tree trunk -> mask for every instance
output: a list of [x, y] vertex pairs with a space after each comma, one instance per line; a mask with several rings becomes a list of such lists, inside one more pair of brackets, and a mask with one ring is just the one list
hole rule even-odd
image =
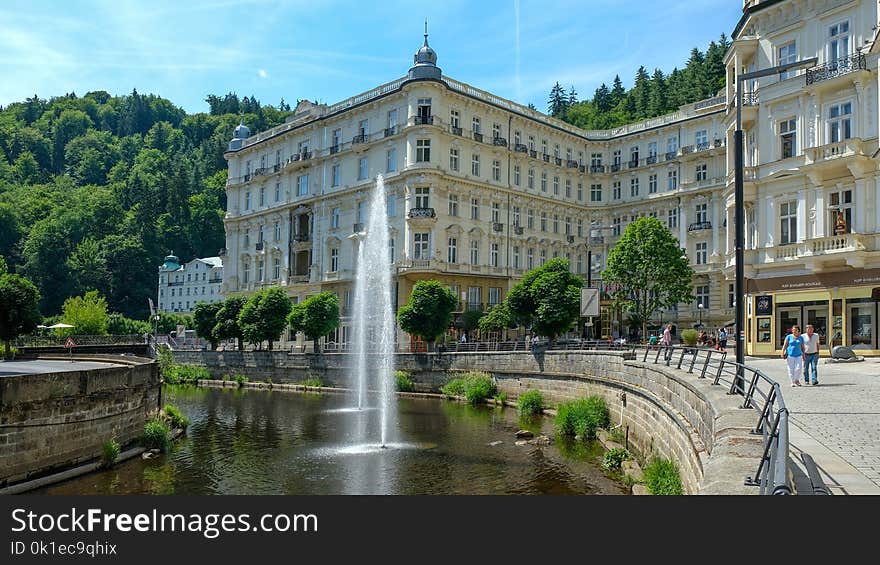
[[237, 339], [237, 346], [239, 351], [243, 351], [244, 350], [243, 345], [243, 338], [239, 337]]
[[269, 339], [268, 342], [268, 351], [272, 351], [273, 340], [271, 339]]
[[8, 340], [4, 340], [5, 344], [5, 351], [4, 358], [9, 359], [11, 356], [11, 340], [6, 339]]
[[319, 338], [314, 338], [313, 341], [313, 352], [316, 354], [320, 353], [319, 340]]

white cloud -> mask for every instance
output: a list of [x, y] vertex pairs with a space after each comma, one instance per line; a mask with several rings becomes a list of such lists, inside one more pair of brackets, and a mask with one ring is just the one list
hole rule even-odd
[[268, 78], [268, 74], [266, 70], [261, 68], [262, 69], [258, 69], [257, 73], [261, 79], [262, 77], [263, 79]]

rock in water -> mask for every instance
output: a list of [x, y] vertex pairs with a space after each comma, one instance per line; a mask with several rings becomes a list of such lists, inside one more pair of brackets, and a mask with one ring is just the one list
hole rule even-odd
[[515, 435], [518, 438], [532, 438], [534, 435], [531, 431], [525, 430], [518, 430]]
[[489, 443], [488, 445], [493, 447], [499, 445], [503, 443], [502, 441], [498, 440], [499, 441], [494, 441]]
[[529, 442], [525, 440], [519, 440], [515, 442], [516, 447], [517, 446], [523, 446], [528, 445]]
[[549, 437], [545, 435], [541, 435], [527, 442], [530, 444], [535, 445], [549, 445], [550, 441]]

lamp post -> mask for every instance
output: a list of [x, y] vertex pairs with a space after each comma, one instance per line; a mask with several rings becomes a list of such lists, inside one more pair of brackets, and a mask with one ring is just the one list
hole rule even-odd
[[702, 319], [702, 314], [704, 306], [702, 302], [701, 302], [696, 306], [698, 307], [699, 315], [699, 326], [701, 330], [703, 326]]
[[[815, 57], [743, 74], [738, 74], [736, 84], [736, 122], [734, 134], [735, 200], [735, 254], [736, 280], [735, 284], [736, 302], [736, 336], [735, 340], [736, 356], [736, 362], [741, 365], [744, 363], [745, 318], [744, 313], [745, 302], [744, 271], [744, 192], [743, 184], [744, 176], [743, 136], [741, 115], [743, 92], [742, 86], [744, 81], [777, 74], [782, 72], [816, 65], [818, 58]], [[737, 373], [737, 377], [731, 392], [743, 391], [743, 378], [741, 367]]]

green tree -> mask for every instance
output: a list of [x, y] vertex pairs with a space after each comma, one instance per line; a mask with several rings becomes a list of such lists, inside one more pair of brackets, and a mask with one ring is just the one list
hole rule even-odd
[[142, 335], [146, 333], [152, 333], [153, 326], [148, 322], [132, 319], [118, 313], [112, 313], [108, 315], [107, 326], [107, 330], [110, 335]]
[[479, 309], [467, 309], [462, 315], [462, 328], [468, 335], [472, 331], [478, 329], [480, 326], [480, 321], [485, 315], [483, 311]]
[[501, 332], [512, 325], [512, 317], [506, 301], [500, 304], [497, 304], [490, 308], [486, 314], [479, 321], [479, 329], [484, 334], [495, 332]]
[[272, 350], [273, 341], [279, 339], [287, 324], [287, 320], [291, 312], [292, 303], [286, 292], [282, 288], [275, 287], [259, 291], [250, 296], [239, 315], [239, 324], [244, 338], [253, 343], [260, 344], [264, 341], [268, 341], [268, 351]]
[[554, 117], [560, 117], [564, 114], [568, 107], [568, 98], [565, 91], [557, 81], [552, 89], [551, 89], [548, 102], [548, 113]]
[[40, 299], [37, 287], [27, 279], [18, 275], [2, 274], [0, 278], [0, 337], [5, 343], [5, 357], [9, 357], [11, 353], [11, 341], [21, 335], [33, 332], [41, 320], [38, 304]]
[[107, 335], [108, 309], [107, 301], [96, 291], [89, 291], [83, 296], [72, 297], [65, 300], [62, 309], [62, 318], [65, 323], [74, 326], [72, 333], [83, 335]]
[[339, 301], [336, 294], [326, 291], [309, 297], [301, 303], [294, 305], [288, 318], [291, 329], [296, 332], [303, 332], [307, 338], [313, 340], [315, 353], [319, 352], [319, 339], [325, 336], [338, 327], [339, 323]]
[[557, 258], [549, 261], [542, 266], [527, 272], [521, 281], [514, 285], [507, 297], [508, 308], [514, 320], [524, 325], [530, 325], [537, 334], [547, 336], [551, 342], [561, 333], [567, 330], [578, 319], [580, 303], [580, 290], [583, 285], [582, 279], [570, 272], [568, 260]]
[[229, 339], [236, 339], [239, 351], [243, 349], [243, 335], [239, 323], [239, 315], [248, 298], [240, 296], [232, 296], [224, 300], [221, 307], [216, 315], [216, 324], [214, 330], [215, 337], [220, 340]]
[[402, 329], [408, 333], [419, 337], [431, 344], [449, 328], [452, 321], [452, 313], [457, 304], [457, 297], [448, 287], [435, 280], [426, 280], [416, 282], [411, 293], [409, 302], [398, 310], [398, 321]]
[[634, 313], [642, 323], [642, 336], [647, 336], [647, 322], [659, 308], [670, 308], [679, 303], [693, 301], [692, 286], [693, 271], [684, 250], [680, 246], [678, 239], [674, 237], [663, 223], [652, 217], [643, 217], [629, 224], [621, 238], [609, 252], [605, 269], [602, 274], [603, 283], [617, 285], [618, 290], [612, 295], [615, 305]]
[[84, 134], [93, 124], [91, 119], [86, 113], [79, 110], [63, 110], [53, 124], [53, 163], [55, 172], [60, 173], [64, 171], [65, 151], [67, 144], [75, 138]]
[[193, 321], [197, 335], [201, 338], [209, 341], [212, 350], [216, 349], [218, 339], [215, 334], [215, 329], [217, 322], [217, 315], [223, 305], [222, 302], [198, 302], [193, 309]]

